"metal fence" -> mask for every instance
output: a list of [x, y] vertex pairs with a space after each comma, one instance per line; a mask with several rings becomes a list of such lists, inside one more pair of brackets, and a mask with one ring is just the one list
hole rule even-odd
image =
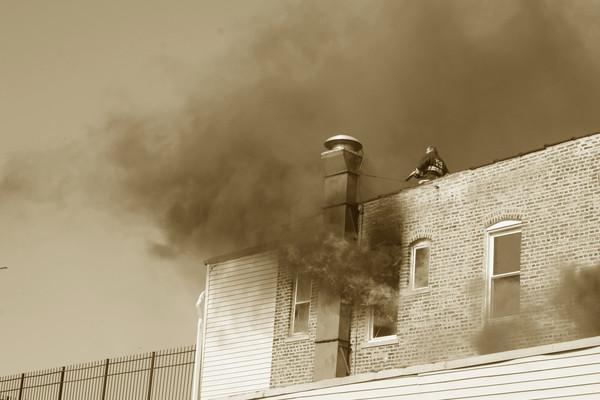
[[195, 346], [172, 349], [99, 361], [20, 374], [0, 378], [0, 400], [189, 400], [191, 395]]

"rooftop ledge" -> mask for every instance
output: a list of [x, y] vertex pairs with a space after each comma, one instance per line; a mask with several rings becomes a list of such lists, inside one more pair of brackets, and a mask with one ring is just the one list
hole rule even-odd
[[600, 135], [600, 132], [593, 132], [579, 136], [573, 136], [573, 137], [549, 144], [545, 144], [541, 147], [536, 148], [506, 157], [481, 164], [464, 169], [451, 172], [424, 185], [418, 185], [406, 186], [394, 191], [387, 193], [383, 193], [364, 200], [360, 203], [365, 204], [395, 195], [406, 190], [428, 187], [434, 187], [438, 189], [437, 183], [442, 182], [448, 177], [454, 176], [457, 174], [479, 169], [485, 167], [524, 156], [546, 150], [546, 149], [569, 142], [587, 138], [593, 136]]
[[336, 386], [341, 386], [371, 381], [382, 380], [431, 372], [469, 367], [506, 361], [522, 358], [571, 351], [600, 346], [600, 336], [576, 340], [514, 350], [460, 359], [413, 366], [404, 368], [384, 370], [379, 372], [359, 374], [341, 378], [329, 379], [310, 383], [294, 385], [280, 388], [269, 389], [229, 396], [230, 400], [249, 400], [294, 393], [296, 392], [320, 389]]

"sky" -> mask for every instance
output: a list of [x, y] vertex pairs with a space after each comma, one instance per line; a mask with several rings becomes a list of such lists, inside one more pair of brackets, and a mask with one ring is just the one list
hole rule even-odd
[[[215, 67], [211, 60], [240, 35], [240, 25], [256, 11], [240, 2], [154, 1], [2, 1], [0, 8], [0, 166], [15, 158], [26, 164], [41, 162], [51, 166], [43, 178], [61, 180], [73, 146], [77, 149], [95, 127], [101, 126], [112, 110], [164, 110], [178, 106], [193, 75]], [[95, 199], [87, 196], [75, 201], [57, 201], [46, 187], [20, 196], [0, 198], [0, 264], [9, 268], [0, 275], [0, 375], [195, 343], [196, 312], [194, 304], [203, 286], [203, 262], [196, 260], [160, 260], [148, 254], [145, 243], [153, 228], [143, 221], [127, 220], [96, 204]], [[79, 196], [68, 186], [65, 191], [69, 197]]]
[[203, 259], [270, 238], [264, 231], [319, 211], [321, 182], [319, 160], [323, 139], [340, 132], [357, 136], [365, 145], [365, 173], [392, 179], [362, 178], [362, 199], [403, 188], [401, 181], [414, 167], [427, 145], [435, 144], [452, 172], [599, 130], [600, 76], [600, 1], [429, 1], [255, 1], [27, 1], [1, 0], [0, 7], [0, 265], [9, 267], [0, 271], [0, 375], [194, 343], [196, 320], [195, 301], [203, 287]]

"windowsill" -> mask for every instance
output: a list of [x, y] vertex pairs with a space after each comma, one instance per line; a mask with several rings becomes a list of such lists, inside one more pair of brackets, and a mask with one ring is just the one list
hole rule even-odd
[[406, 288], [402, 290], [401, 294], [411, 296], [427, 293], [431, 293], [431, 287], [422, 287], [424, 288], [419, 288], [415, 289], [411, 288]]
[[397, 335], [393, 335], [395, 336], [389, 336], [378, 338], [372, 339], [366, 342], [363, 346], [363, 348], [375, 347], [380, 346], [396, 344], [398, 344], [398, 339]]
[[287, 342], [293, 342], [305, 340], [309, 339], [309, 335], [305, 333], [299, 333], [286, 337], [284, 341]]
[[510, 315], [501, 317], [495, 317], [493, 318], [488, 316], [486, 319], [486, 322], [492, 325], [497, 324], [499, 324], [507, 322], [511, 322], [518, 318], [520, 314], [514, 314]]

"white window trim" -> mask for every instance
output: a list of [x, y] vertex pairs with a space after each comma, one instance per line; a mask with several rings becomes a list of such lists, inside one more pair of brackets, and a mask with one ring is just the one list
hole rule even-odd
[[[423, 291], [429, 291], [430, 284], [429, 273], [430, 268], [428, 264], [428, 269], [427, 286], [416, 288], [415, 283], [416, 253], [417, 249], [425, 248], [429, 248], [430, 252], [429, 256], [431, 259], [431, 241], [427, 239], [422, 239], [413, 243], [410, 248], [410, 260], [409, 283], [409, 289], [414, 292]], [[430, 260], [428, 260], [428, 261], [430, 265]]]
[[486, 265], [485, 306], [485, 310], [486, 320], [491, 321], [497, 321], [514, 318], [517, 315], [510, 315], [502, 317], [492, 317], [492, 300], [492, 292], [491, 294], [493, 277], [501, 277], [516, 276], [521, 274], [521, 268], [520, 264], [518, 271], [495, 275], [493, 273], [494, 249], [494, 238], [497, 237], [522, 232], [522, 222], [518, 220], [503, 220], [491, 226], [486, 229]]
[[296, 339], [301, 339], [308, 338], [308, 332], [294, 332], [295, 322], [295, 309], [298, 304], [309, 304], [309, 320], [310, 318], [310, 309], [312, 293], [312, 279], [310, 286], [310, 293], [309, 300], [305, 301], [297, 302], [297, 292], [298, 278], [301, 273], [296, 273], [293, 283], [292, 304], [291, 311], [290, 324], [289, 339], [295, 340]]
[[398, 334], [391, 335], [378, 337], [373, 337], [374, 311], [374, 307], [368, 307], [368, 312], [367, 335], [366, 333], [367, 341], [367, 347], [381, 345], [393, 344], [398, 342]]

